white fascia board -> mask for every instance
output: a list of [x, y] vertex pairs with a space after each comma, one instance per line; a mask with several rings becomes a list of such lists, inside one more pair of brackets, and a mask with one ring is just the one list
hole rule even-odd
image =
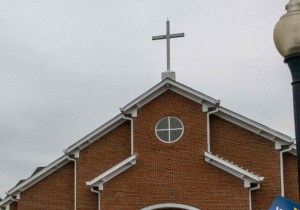
[[10, 196], [7, 197], [3, 200], [0, 202], [0, 207], [4, 207], [10, 204], [14, 201], [12, 197]]
[[263, 181], [264, 179], [264, 177], [259, 176], [252, 173], [230, 162], [212, 154], [213, 153], [205, 152], [205, 161], [229, 173], [239, 178], [244, 180], [244, 186], [250, 187], [250, 185], [245, 184], [248, 183], [259, 183]]
[[7, 192], [8, 195], [13, 195], [17, 193], [21, 192], [27, 189], [41, 180], [60, 168], [69, 162], [68, 157], [66, 154], [50, 164], [42, 170], [30, 177], [20, 184], [16, 186]]
[[212, 106], [219, 105], [220, 101], [206, 95], [186, 86], [171, 79], [167, 78], [150, 89], [129, 103], [122, 108], [120, 108], [121, 112], [129, 112], [134, 109], [140, 108], [141, 107], [161, 94], [167, 90], [171, 90], [192, 100], [198, 103], [199, 103]]
[[292, 138], [286, 135], [281, 133], [261, 124], [243, 116], [236, 113], [223, 107], [218, 107], [218, 112], [214, 113], [214, 115], [219, 116], [219, 117], [237, 125], [257, 134], [262, 136], [273, 141], [283, 145], [289, 145], [293, 143], [293, 142]]
[[67, 154], [72, 154], [72, 152], [76, 151], [81, 150], [89, 145], [101, 137], [120, 125], [126, 121], [123, 114], [120, 114], [115, 117], [98, 128], [81, 139], [63, 151]]
[[292, 146], [292, 150], [289, 151], [290, 153], [296, 156], [297, 156], [296, 144], [294, 143]]
[[113, 178], [126, 170], [132, 166], [136, 164], [136, 157], [137, 156], [133, 155], [119, 163], [108, 170], [100, 175], [96, 177], [90, 181], [86, 182], [87, 185], [92, 187], [96, 187], [97, 186], [101, 189], [103, 189], [103, 184]]

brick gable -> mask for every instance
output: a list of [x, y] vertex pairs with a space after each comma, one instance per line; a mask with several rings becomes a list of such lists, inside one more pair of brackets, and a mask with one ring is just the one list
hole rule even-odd
[[[171, 91], [167, 91], [138, 110], [138, 116], [134, 120], [134, 138], [135, 152], [137, 155], [137, 164], [125, 172], [106, 183], [104, 190], [101, 194], [101, 209], [124, 210], [140, 209], [158, 203], [170, 202], [187, 204], [202, 209], [248, 209], [248, 190], [243, 187], [243, 182], [239, 179], [206, 163], [204, 159], [203, 153], [206, 149], [206, 113], [202, 113], [202, 106]], [[169, 115], [178, 117], [183, 123], [185, 127], [184, 133], [181, 139], [174, 143], [170, 144], [163, 143], [157, 139], [154, 130], [156, 123], [162, 118]]]

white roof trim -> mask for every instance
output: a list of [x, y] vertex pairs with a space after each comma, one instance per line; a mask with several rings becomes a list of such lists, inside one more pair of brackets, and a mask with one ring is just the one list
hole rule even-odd
[[7, 192], [7, 195], [11, 195], [12, 196], [19, 192], [21, 192], [27, 189], [36, 183], [49, 175], [63, 166], [69, 162], [68, 157], [67, 155], [64, 155], [50, 164], [46, 167], [34, 175], [30, 177], [23, 182], [13, 188]]
[[248, 188], [251, 187], [251, 183], [259, 183], [263, 181], [264, 179], [264, 177], [259, 176], [244, 169], [230, 162], [212, 154], [213, 153], [205, 152], [205, 161], [229, 173], [239, 178], [244, 180], [244, 187]]
[[120, 114], [118, 115], [101, 126], [84, 137], [63, 151], [67, 154], [70, 154], [75, 151], [81, 150], [89, 145], [101, 137], [109, 132], [113, 129], [120, 125], [124, 122], [126, 121], [123, 114]]
[[168, 90], [171, 90], [192, 100], [198, 103], [203, 104], [206, 106], [213, 106], [217, 105], [221, 102], [220, 101], [206, 95], [186, 86], [173, 80], [169, 78], [167, 78], [150, 89], [120, 109], [123, 112], [130, 112], [135, 109], [139, 108], [146, 104], [164, 92]]
[[289, 151], [290, 153], [296, 156], [297, 156], [296, 144], [295, 142], [292, 146], [292, 150]]
[[96, 177], [90, 181], [86, 182], [87, 185], [93, 187], [97, 187], [100, 189], [98, 190], [103, 190], [103, 184], [113, 178], [126, 170], [132, 166], [136, 164], [136, 157], [137, 156], [133, 155], [119, 163], [100, 175]]
[[182, 204], [172, 203], [165, 203], [161, 204], [157, 204], [146, 207], [141, 209], [142, 210], [152, 210], [166, 208], [178, 208], [186, 210], [200, 210], [200, 209], [190, 206]]
[[218, 107], [218, 112], [214, 113], [217, 116], [230, 122], [235, 124], [248, 130], [264, 137], [276, 143], [276, 149], [281, 149], [281, 145], [289, 145], [293, 143], [293, 142], [292, 138], [286, 135], [281, 133], [261, 124], [243, 116], [236, 113], [223, 107]]
[[10, 203], [14, 202], [14, 198], [13, 200], [12, 196], [9, 196], [7, 197], [3, 200], [0, 202], [0, 207], [7, 207], [5, 206], [12, 204]]

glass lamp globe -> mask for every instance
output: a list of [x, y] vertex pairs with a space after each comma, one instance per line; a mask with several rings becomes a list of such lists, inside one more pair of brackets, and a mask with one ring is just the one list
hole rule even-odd
[[287, 13], [280, 18], [274, 29], [274, 33], [273, 33], [275, 45], [280, 54], [284, 57], [297, 53], [300, 53], [300, 1], [298, 0], [290, 0], [289, 4], [286, 5], [286, 7]]

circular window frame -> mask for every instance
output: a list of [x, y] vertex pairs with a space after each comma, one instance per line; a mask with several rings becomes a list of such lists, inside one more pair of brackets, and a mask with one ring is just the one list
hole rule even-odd
[[[156, 136], [161, 142], [169, 144], [177, 142], [183, 135], [184, 133], [184, 126], [181, 120], [178, 118], [174, 116], [167, 116], [165, 117], [164, 117], [158, 121], [155, 127], [155, 134]], [[180, 130], [182, 131], [179, 137], [175, 140], [171, 141], [170, 138], [170, 134], [171, 136], [170, 132], [173, 130]], [[170, 128], [170, 119], [173, 118], [175, 119], [180, 123], [181, 127], [182, 128]], [[168, 141], [161, 139], [158, 134], [157, 131], [164, 131], [162, 130], [168, 131], [168, 139], [169, 137]], [[161, 122], [165, 119], [167, 118], [168, 120], [168, 128], [166, 129], [157, 129], [158, 126], [160, 122]]]

